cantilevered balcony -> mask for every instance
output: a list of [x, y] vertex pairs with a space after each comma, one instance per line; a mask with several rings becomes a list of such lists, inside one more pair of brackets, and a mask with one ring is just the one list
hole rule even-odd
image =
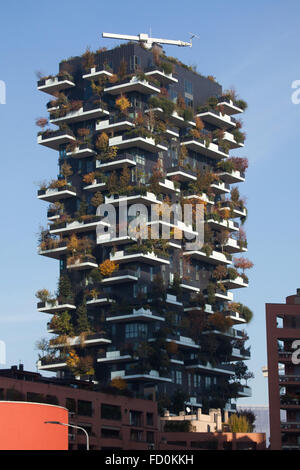
[[56, 131], [46, 131], [40, 134], [37, 139], [38, 144], [51, 148], [55, 150], [59, 150], [61, 144], [66, 144], [77, 141], [76, 140], [76, 139], [72, 132], [68, 130], [58, 130]]
[[97, 362], [100, 363], [112, 363], [110, 364], [125, 362], [133, 361], [134, 360], [132, 356], [128, 354], [122, 353], [118, 350], [114, 351], [108, 351], [102, 355], [97, 357]]
[[102, 181], [99, 179], [95, 178], [93, 182], [84, 187], [83, 189], [86, 190], [94, 192], [103, 191], [107, 189], [107, 183]]
[[76, 271], [93, 269], [98, 267], [98, 265], [95, 258], [88, 255], [67, 262], [67, 269], [69, 270]]
[[50, 248], [41, 249], [40, 247], [38, 251], [39, 255], [45, 256], [50, 258], [59, 259], [64, 255], [67, 253], [67, 242], [65, 241], [57, 241], [57, 243], [53, 244], [54, 246]]
[[95, 128], [96, 132], [106, 132], [115, 131], [113, 132], [125, 131], [129, 130], [135, 127], [135, 126], [132, 119], [127, 116], [123, 116], [116, 118], [112, 117], [111, 118], [106, 120], [98, 121]]
[[168, 74], [167, 75], [164, 71], [157, 69], [159, 68], [153, 68], [153, 70], [147, 71], [145, 74], [145, 75], [153, 78], [158, 81], [162, 84], [164, 85], [168, 85], [174, 83], [178, 83], [178, 79], [173, 76], [172, 73]]
[[232, 205], [230, 201], [222, 201], [221, 204], [220, 210], [224, 210], [232, 212], [231, 213], [233, 218], [242, 217], [246, 217], [247, 213], [247, 209], [244, 207], [240, 206], [236, 206]]
[[231, 360], [234, 361], [249, 360], [251, 356], [251, 355], [250, 351], [233, 347], [232, 349], [231, 356]]
[[185, 278], [181, 280], [180, 285], [181, 289], [185, 290], [183, 291], [198, 293], [200, 292], [200, 285], [199, 281], [194, 280], [186, 278]]
[[224, 133], [223, 140], [229, 144], [231, 149], [241, 148], [244, 147], [244, 143], [240, 142], [237, 142], [233, 134], [229, 132], [225, 131]]
[[172, 167], [168, 169], [167, 168], [166, 176], [169, 178], [173, 178], [177, 180], [178, 181], [184, 182], [189, 181], [196, 181], [197, 179], [195, 172], [186, 167], [177, 165], [179, 166]]
[[231, 172], [224, 172], [226, 171], [217, 172], [217, 175], [226, 183], [232, 184], [237, 183], [244, 182], [245, 180], [245, 174], [239, 171], [232, 170]]
[[226, 194], [230, 193], [230, 188], [229, 184], [225, 183], [221, 181], [220, 181], [213, 183], [210, 185], [214, 192], [214, 193], [219, 194]]
[[214, 205], [214, 197], [210, 198], [206, 193], [201, 193], [203, 194], [194, 194], [186, 196], [184, 196], [184, 200], [191, 200], [194, 202], [203, 202], [210, 205]]
[[204, 121], [217, 127], [224, 129], [232, 128], [236, 127], [236, 123], [235, 121], [230, 115], [226, 114], [223, 115], [221, 112], [215, 111], [213, 109], [197, 114], [197, 117], [201, 118]]
[[174, 182], [167, 179], [163, 179], [165, 180], [159, 182], [160, 191], [165, 194], [178, 194], [180, 193], [180, 189], [176, 187]]
[[126, 167], [131, 167], [136, 166], [136, 160], [134, 156], [130, 154], [126, 153], [125, 153], [121, 155], [118, 155], [111, 160], [105, 161], [107, 160], [100, 160], [102, 161], [97, 160], [96, 164], [96, 168], [105, 171], [111, 171], [119, 169]]
[[234, 311], [227, 311], [226, 314], [226, 318], [229, 318], [233, 323], [234, 324], [245, 324], [246, 322], [245, 318], [239, 313]]
[[233, 369], [233, 366], [229, 364], [220, 364], [215, 366], [211, 365], [208, 361], [206, 364], [201, 364], [199, 360], [197, 359], [190, 359], [185, 362], [186, 364], [185, 369], [190, 370], [196, 370], [205, 372], [210, 374], [233, 376], [235, 373]]
[[224, 97], [220, 97], [217, 105], [218, 107], [222, 107], [224, 111], [227, 115], [231, 115], [236, 114], [243, 113], [243, 109], [237, 106], [230, 98]]
[[217, 289], [215, 293], [215, 296], [217, 300], [219, 300], [231, 302], [234, 300], [234, 296], [232, 292], [221, 289]]
[[[173, 111], [173, 113], [169, 116], [168, 117], [168, 121], [170, 125], [175, 127], [182, 128], [195, 127], [196, 123], [193, 121], [189, 121], [183, 120], [185, 119], [176, 112], [178, 111]], [[162, 108], [158, 107], [154, 108], [151, 108], [147, 109], [143, 112], [147, 113], [152, 112], [159, 118], [160, 117], [164, 118], [165, 114]]]
[[118, 95], [131, 92], [136, 92], [148, 95], [160, 93], [160, 88], [156, 87], [151, 84], [146, 80], [141, 80], [136, 77], [132, 77], [131, 80], [127, 80], [123, 82], [116, 84], [107, 84], [105, 88], [104, 87], [104, 92], [114, 95]]
[[119, 235], [114, 237], [108, 232], [109, 233], [102, 234], [98, 236], [97, 237], [97, 244], [101, 245], [102, 246], [116, 246], [126, 244], [126, 245], [137, 241], [128, 235], [120, 236]]
[[237, 398], [250, 397], [252, 396], [252, 391], [251, 387], [245, 385], [241, 385], [239, 390], [238, 393]]
[[245, 287], [248, 287], [248, 285], [241, 276], [238, 276], [234, 279], [226, 279], [218, 282], [226, 287], [226, 289], [233, 289]]
[[140, 136], [134, 137], [124, 135], [120, 136], [112, 137], [109, 140], [109, 146], [116, 146], [120, 149], [135, 148], [140, 148], [151, 153], [155, 153], [161, 151], [168, 151], [167, 147], [160, 144], [156, 143], [154, 138], [150, 137], [144, 137]]
[[238, 223], [231, 220], [222, 219], [220, 220], [214, 219], [213, 217], [209, 217], [209, 215], [208, 214], [206, 222], [215, 230], [221, 230], [225, 229], [229, 231], [239, 231], [239, 225]]
[[111, 381], [113, 378], [120, 377], [126, 381], [131, 381], [131, 380], [135, 381], [148, 382], [172, 382], [172, 379], [167, 377], [160, 376], [159, 372], [154, 370], [150, 370], [149, 372], [140, 372], [140, 369], [137, 367], [127, 371], [123, 370], [115, 371], [111, 372]]
[[57, 312], [61, 312], [67, 310], [76, 310], [76, 306], [72, 303], [68, 302], [63, 302], [61, 303], [57, 300], [53, 300], [55, 301], [40, 302], [37, 304], [37, 308], [39, 312], [47, 313], [52, 314]]
[[51, 78], [39, 80], [37, 84], [37, 89], [44, 92], [49, 94], [52, 95], [63, 90], [75, 87], [75, 83], [69, 79], [67, 79], [62, 76], [57, 76]]
[[58, 235], [61, 234], [70, 233], [85, 232], [95, 230], [99, 225], [103, 225], [103, 226], [108, 228], [109, 224], [101, 220], [96, 216], [94, 218], [88, 219], [82, 222], [77, 221], [71, 222], [63, 222], [54, 226], [50, 229], [50, 233]]
[[106, 337], [107, 336], [101, 333], [93, 333], [95, 334], [88, 335], [84, 338], [80, 337], [82, 336], [77, 336], [69, 337], [64, 341], [60, 343], [56, 342], [56, 341], [51, 344], [50, 345], [50, 349], [52, 348], [79, 347], [86, 347], [90, 346], [111, 344], [112, 341]]
[[50, 123], [59, 125], [62, 123], [70, 123], [79, 122], [87, 120], [95, 119], [109, 115], [109, 112], [98, 105], [91, 104], [87, 104], [78, 110], [69, 112], [65, 116], [56, 118], [50, 118]]
[[[173, 240], [176, 244], [176, 241], [180, 242], [181, 239], [184, 238], [184, 234], [188, 234], [192, 240], [192, 236], [196, 237], [198, 234], [198, 232], [194, 231], [192, 225], [187, 225], [179, 219], [177, 223], [171, 223], [161, 220], [157, 216], [157, 219], [152, 220], [146, 223], [147, 225], [165, 233], [165, 236], [162, 238], [169, 238], [169, 242], [172, 243]], [[168, 237], [169, 232], [171, 238]], [[174, 232], [174, 234], [171, 233]], [[178, 234], [178, 236], [175, 235]]]
[[[127, 202], [127, 205], [132, 204], [136, 204], [153, 205], [151, 204], [161, 205], [162, 201], [159, 200], [154, 193], [148, 192], [145, 193], [147, 194], [137, 194], [130, 196], [121, 196], [117, 195], [113, 196], [105, 196], [105, 204], [120, 205], [118, 204]], [[138, 188], [137, 191], [138, 193]]]
[[94, 306], [108, 306], [114, 304], [116, 301], [108, 295], [104, 294], [100, 295], [99, 293], [98, 297], [91, 299], [86, 302], [87, 306], [93, 307]]
[[231, 253], [235, 253], [246, 252], [248, 251], [246, 247], [244, 245], [243, 247], [243, 242], [239, 242], [238, 240], [232, 238], [228, 238], [228, 239], [224, 246], [227, 252]]
[[218, 145], [214, 143], [209, 143], [208, 147], [203, 139], [198, 139], [191, 137], [185, 137], [183, 140], [180, 145], [182, 146], [183, 145], [188, 149], [202, 155], [206, 156], [210, 158], [217, 159], [227, 158], [228, 154], [222, 151]]
[[118, 270], [112, 274], [108, 277], [102, 279], [101, 284], [106, 285], [112, 285], [131, 282], [137, 282], [139, 278], [136, 272], [132, 270], [125, 270], [120, 269], [122, 270]]
[[37, 362], [37, 366], [38, 370], [53, 372], [59, 371], [68, 369], [67, 368], [66, 358], [55, 358], [51, 359], [47, 358], [42, 358]]
[[184, 308], [184, 312], [202, 312], [204, 311], [206, 313], [213, 314], [214, 312], [214, 311], [211, 304], [205, 304], [204, 307], [196, 305], [191, 306], [187, 307]]
[[95, 150], [93, 150], [89, 144], [85, 143], [83, 144], [81, 144], [78, 146], [72, 151], [71, 152], [67, 152], [67, 157], [80, 158], [90, 157], [95, 155], [96, 154]]
[[76, 191], [75, 187], [69, 185], [65, 185], [65, 186], [57, 188], [52, 188], [42, 189], [38, 190], [38, 199], [43, 200], [49, 202], [53, 202], [60, 201], [60, 200], [72, 197], [76, 197]]
[[169, 265], [170, 263], [169, 259], [162, 255], [158, 255], [153, 252], [143, 253], [144, 252], [129, 253], [126, 251], [120, 250], [122, 251], [117, 251], [113, 254], [110, 255], [110, 260], [118, 264], [134, 262], [134, 263], [138, 262], [153, 265]]
[[82, 77], [84, 79], [93, 80], [99, 78], [109, 78], [113, 76], [113, 74], [106, 70], [100, 67], [94, 67], [92, 68], [91, 68], [89, 73], [84, 74]]
[[207, 255], [204, 251], [198, 250], [200, 251], [187, 251], [183, 253], [183, 256], [188, 256], [197, 260], [206, 262], [210, 264], [222, 264], [224, 265], [231, 264], [231, 260], [228, 259], [225, 254], [216, 251], [212, 251], [211, 255]]
[[120, 314], [120, 312], [114, 315], [111, 315], [106, 317], [106, 321], [112, 323], [120, 323], [124, 322], [126, 323], [130, 321], [135, 321], [139, 320], [145, 322], [150, 322], [157, 321], [164, 322], [165, 318], [159, 315], [155, 314], [154, 315], [150, 309], [139, 308], [141, 309], [133, 309], [133, 312], [129, 314]]

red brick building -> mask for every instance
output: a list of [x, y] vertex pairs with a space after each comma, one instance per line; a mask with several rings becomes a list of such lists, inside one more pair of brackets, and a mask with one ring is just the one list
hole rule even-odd
[[287, 296], [285, 304], [266, 304], [266, 320], [268, 363], [269, 404], [270, 420], [270, 438], [272, 450], [287, 449], [300, 449], [300, 366], [294, 360], [293, 355], [300, 344], [295, 344], [294, 340], [300, 340], [300, 289], [298, 289], [296, 295]]
[[[78, 381], [65, 383], [60, 379], [42, 377], [39, 373], [24, 371], [22, 365], [5, 370], [0, 370], [0, 403], [5, 400], [14, 401], [21, 401], [58, 405], [68, 410], [68, 423], [82, 427], [89, 433], [90, 450], [195, 450], [210, 449], [214, 450], [233, 449], [255, 449], [259, 450], [265, 448], [265, 435], [261, 433], [237, 434], [217, 432], [165, 432], [160, 430], [159, 418], [157, 408], [157, 403], [151, 400], [139, 399], [119, 394], [105, 393], [93, 390], [93, 383]], [[86, 437], [84, 433], [75, 429], [69, 428], [69, 450], [75, 450], [86, 449]], [[62, 427], [48, 424], [46, 429], [51, 433], [56, 428]]]

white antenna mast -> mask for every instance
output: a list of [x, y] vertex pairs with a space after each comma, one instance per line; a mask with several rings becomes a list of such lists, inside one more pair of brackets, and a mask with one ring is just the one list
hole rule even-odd
[[103, 38], [119, 39], [123, 40], [136, 41], [142, 43], [146, 48], [151, 49], [153, 44], [154, 43], [171, 45], [175, 45], [181, 47], [192, 47], [192, 41], [188, 42], [177, 40], [172, 40], [159, 38], [155, 38], [149, 37], [149, 34], [141, 33], [137, 36], [108, 33], [103, 32], [102, 35]]

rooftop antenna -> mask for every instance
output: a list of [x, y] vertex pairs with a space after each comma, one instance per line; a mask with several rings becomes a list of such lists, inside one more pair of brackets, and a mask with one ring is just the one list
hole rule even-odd
[[153, 43], [171, 45], [175, 45], [181, 47], [192, 47], [192, 41], [188, 42], [177, 40], [172, 40], [159, 38], [155, 38], [149, 37], [149, 35], [144, 33], [140, 33], [140, 34], [136, 36], [111, 33], [107, 33], [103, 32], [102, 35], [103, 38], [119, 39], [123, 40], [136, 41], [141, 43], [147, 48], [151, 50]]

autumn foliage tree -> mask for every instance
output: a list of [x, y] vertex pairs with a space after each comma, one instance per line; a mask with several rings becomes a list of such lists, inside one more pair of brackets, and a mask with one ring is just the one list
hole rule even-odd
[[130, 106], [130, 102], [125, 95], [122, 95], [116, 99], [115, 103], [117, 107], [118, 107], [121, 112], [121, 113], [126, 114], [128, 109]]
[[107, 259], [100, 264], [99, 269], [102, 276], [109, 276], [118, 269], [118, 265], [114, 262], [108, 259]]
[[246, 269], [251, 269], [254, 265], [249, 259], [242, 257], [238, 258], [234, 258], [234, 264], [235, 268], [243, 269], [242, 270], [243, 272], [243, 274]]

